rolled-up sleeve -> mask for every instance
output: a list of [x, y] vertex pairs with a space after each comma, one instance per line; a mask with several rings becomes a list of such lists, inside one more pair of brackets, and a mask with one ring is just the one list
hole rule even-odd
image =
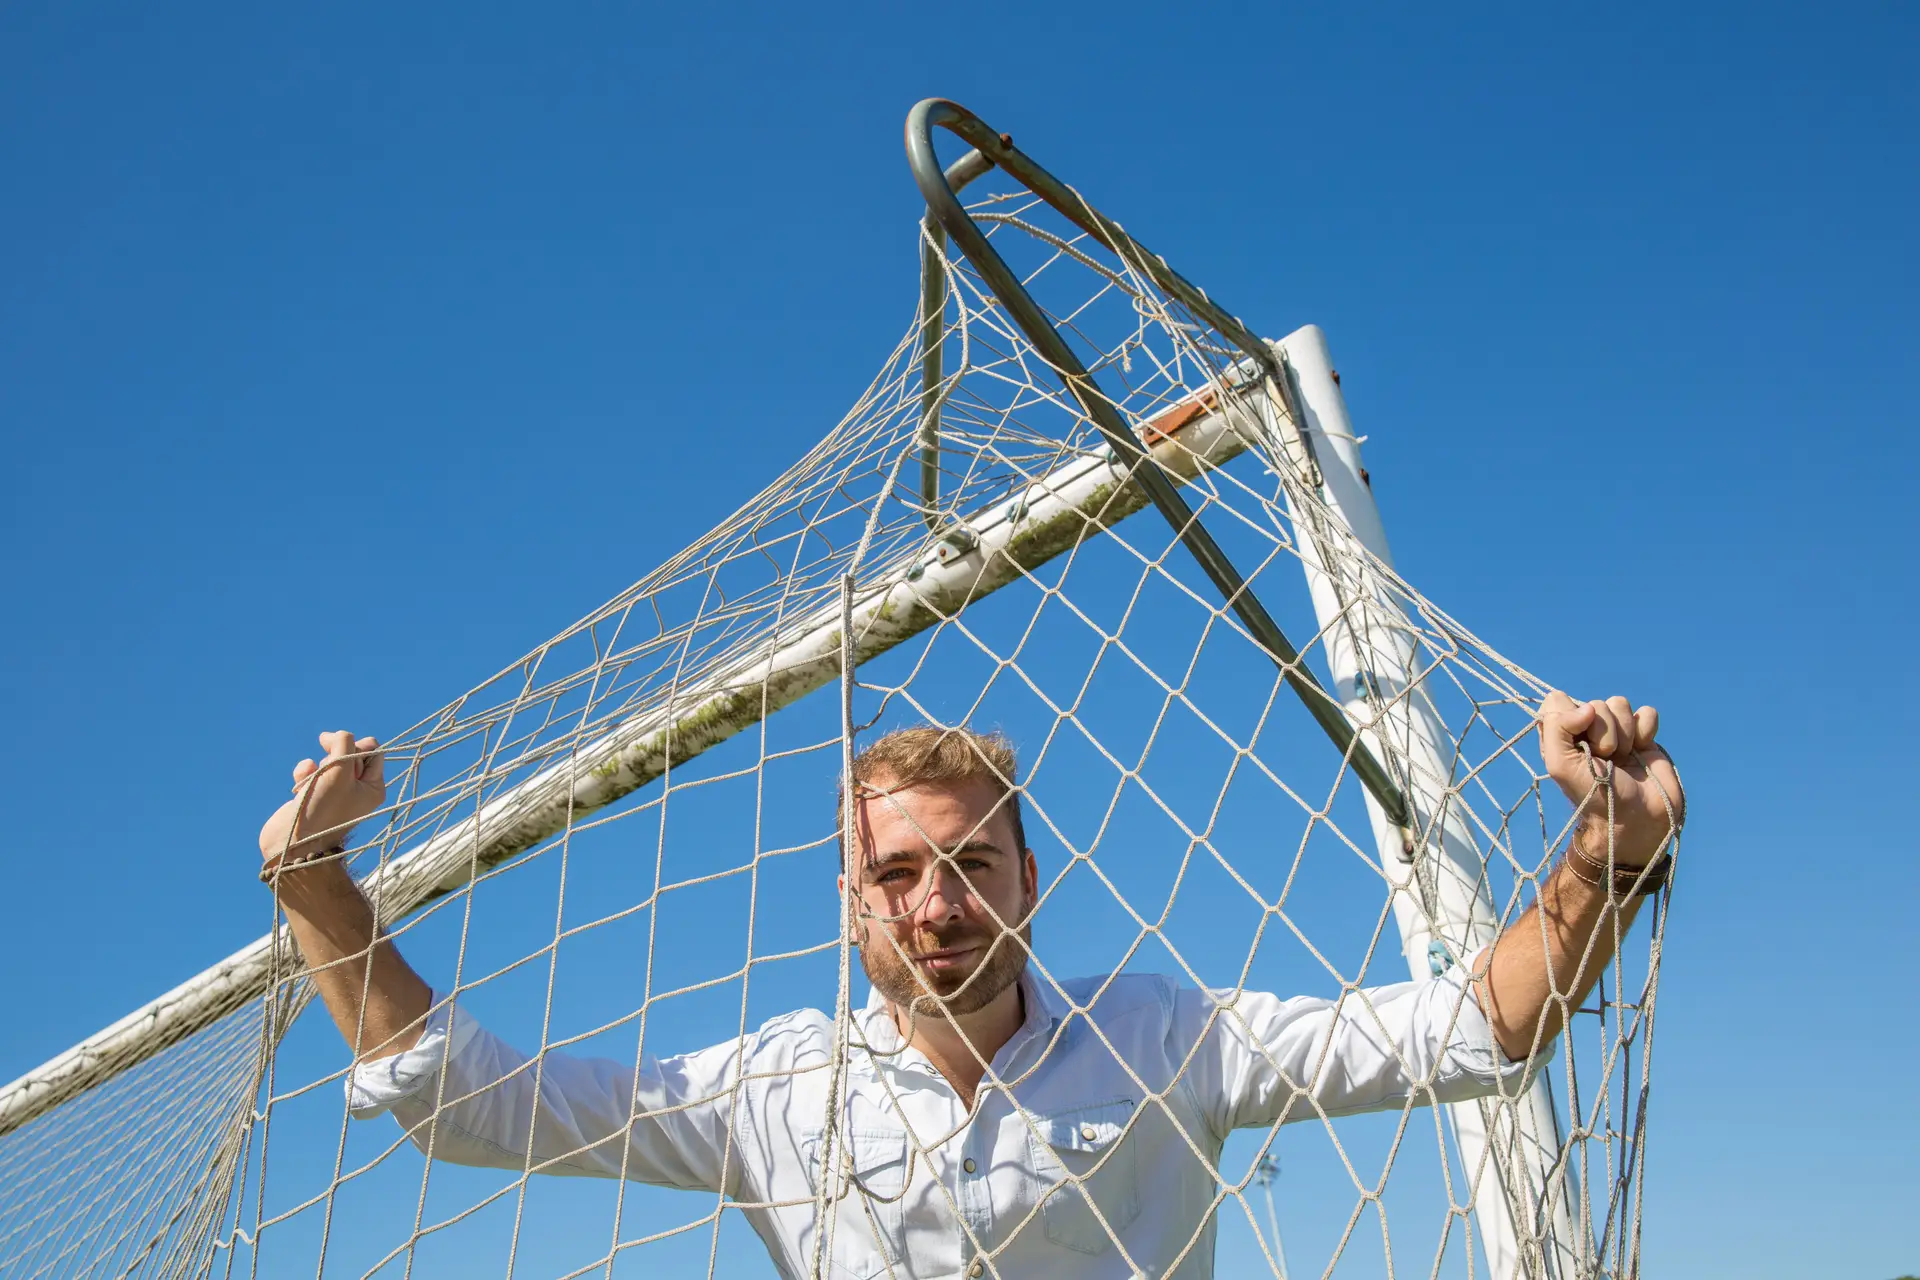
[[347, 1080], [348, 1108], [357, 1119], [392, 1113], [423, 1153], [448, 1162], [566, 1175], [614, 1177], [691, 1189], [732, 1192], [737, 1186], [739, 1159], [729, 1144], [729, 1111], [741, 1045], [736, 1040], [688, 1055], [658, 1060], [645, 1058], [637, 1075], [631, 1065], [549, 1051], [532, 1059], [491, 1033], [452, 1001], [438, 1002], [418, 1042], [402, 1053], [358, 1064]]
[[1509, 1062], [1498, 1046], [1459, 966], [1436, 978], [1353, 990], [1338, 1000], [1307, 997], [1285, 999], [1262, 993], [1184, 989], [1175, 996], [1176, 1049], [1191, 1053], [1185, 1076], [1197, 1102], [1222, 1135], [1236, 1128], [1393, 1108], [1407, 1104], [1446, 1103], [1517, 1091], [1551, 1053], [1550, 1046], [1528, 1061]]

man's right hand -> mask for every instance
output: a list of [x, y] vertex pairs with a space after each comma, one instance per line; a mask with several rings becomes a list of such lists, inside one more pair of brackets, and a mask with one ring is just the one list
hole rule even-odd
[[319, 734], [319, 744], [327, 754], [318, 762], [310, 758], [299, 761], [292, 772], [294, 797], [278, 809], [261, 829], [259, 843], [264, 865], [271, 870], [284, 858], [291, 864], [320, 851], [346, 844], [354, 825], [385, 804], [384, 760], [376, 738], [356, 738], [348, 731], [335, 731]]
[[[368, 901], [337, 859], [327, 859], [307, 871], [291, 871], [297, 860], [346, 845], [354, 825], [382, 807], [386, 798], [383, 757], [378, 741], [336, 731], [319, 735], [324, 760], [303, 759], [292, 771], [294, 796], [269, 819], [259, 834], [266, 879], [272, 880], [305, 966], [333, 1019], [358, 1061], [396, 1053], [416, 1044], [432, 1005], [432, 991], [383, 935]], [[284, 857], [289, 870], [285, 880], [275, 873]]]

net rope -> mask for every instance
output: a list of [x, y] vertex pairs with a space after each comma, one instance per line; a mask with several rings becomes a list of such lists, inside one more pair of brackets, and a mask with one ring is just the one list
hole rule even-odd
[[[1140, 271], [1023, 191], [988, 181], [967, 206], [1289, 636], [1410, 800], [1416, 841], [1403, 859], [1353, 771], [1159, 517], [1094, 426], [964, 258], [945, 252], [937, 507], [920, 490], [923, 324], [916, 318], [847, 416], [766, 489], [661, 568], [388, 742], [389, 802], [347, 854], [394, 941], [448, 1005], [521, 1050], [537, 1083], [560, 1054], [624, 1067], [729, 1042], [737, 1046], [727, 1104], [758, 1087], [748, 1046], [758, 1027], [794, 1008], [823, 1007], [834, 1029], [821, 1063], [827, 1109], [792, 1121], [817, 1132], [810, 1196], [781, 1200], [641, 1184], [621, 1140], [612, 1178], [567, 1178], [591, 1152], [537, 1150], [537, 1132], [487, 1169], [432, 1158], [471, 1099], [435, 1084], [423, 1124], [348, 1118], [346, 1051], [311, 996], [282, 923], [217, 972], [0, 1094], [0, 1274], [16, 1276], [772, 1274], [750, 1215], [811, 1214], [809, 1272], [925, 1275], [897, 1230], [909, 1194], [945, 1205], [961, 1255], [996, 1276], [1023, 1234], [1051, 1230], [1057, 1204], [1082, 1205], [1079, 1246], [1142, 1269], [1128, 1245], [1122, 1159], [1035, 1161], [1053, 1192], [1025, 1218], [983, 1231], [933, 1169], [966, 1135], [905, 1127], [905, 1159], [875, 1175], [841, 1116], [855, 1068], [900, 1051], [867, 1036], [851, 903], [837, 896], [836, 788], [862, 742], [913, 723], [1002, 731], [1018, 746], [1026, 831], [1042, 868], [1027, 971], [1120, 1065], [1135, 1101], [1114, 1153], [1144, 1126], [1173, 1124], [1214, 1191], [1153, 1274], [1203, 1274], [1215, 1254], [1272, 1274], [1325, 1275], [1637, 1275], [1650, 1043], [1666, 898], [1655, 899], [1537, 1072], [1542, 1084], [1437, 1107], [1430, 1092], [1373, 1115], [1329, 1115], [1307, 1080], [1289, 1080], [1280, 1117], [1216, 1144], [1181, 1127], [1174, 1091], [1129, 1064], [1098, 1014], [1123, 974], [1160, 974], [1215, 993], [1224, 1020], [1242, 992], [1313, 993], [1375, 1021], [1373, 988], [1462, 966], [1530, 902], [1568, 834], [1571, 811], [1542, 773], [1528, 730], [1546, 686], [1482, 643], [1367, 550], [1327, 492], [1309, 433], [1240, 351]], [[1488, 1214], [1520, 1242], [1515, 1258], [1495, 1261]], [[1036, 1150], [1058, 1137], [1044, 1115], [1025, 1115]], [[734, 1185], [745, 1154], [727, 1139], [721, 1181]]]

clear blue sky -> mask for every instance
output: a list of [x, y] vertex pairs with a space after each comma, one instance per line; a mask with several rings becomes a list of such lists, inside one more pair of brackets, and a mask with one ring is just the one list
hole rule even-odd
[[912, 295], [915, 198], [899, 142], [907, 107], [932, 93], [962, 100], [1088, 192], [1267, 335], [1317, 321], [1329, 331], [1403, 573], [1494, 645], [1553, 682], [1659, 702], [1694, 798], [1686, 877], [1670, 934], [1656, 1075], [1648, 1269], [1670, 1275], [1887, 1277], [1920, 1267], [1916, 1108], [1914, 735], [1902, 729], [1914, 623], [1913, 376], [1920, 298], [1915, 9], [1897, 5], [1428, 10], [1096, 4], [1029, 6], [526, 8], [156, 11], [10, 7], [0, 18], [0, 384], [9, 731], [0, 740], [0, 818], [11, 847], [0, 1078], [11, 1078], [261, 932], [252, 835], [317, 728], [406, 725], [628, 584], [773, 477], [848, 406], [902, 327]]

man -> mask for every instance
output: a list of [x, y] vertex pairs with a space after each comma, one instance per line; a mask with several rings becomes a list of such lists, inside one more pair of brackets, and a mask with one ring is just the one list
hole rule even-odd
[[1043, 984], [1027, 971], [1038, 870], [1023, 837], [1014, 753], [1003, 738], [927, 728], [885, 735], [855, 759], [851, 833], [843, 830], [843, 892], [856, 907], [856, 943], [874, 991], [839, 1060], [843, 1106], [829, 1119], [836, 1056], [832, 1019], [812, 1009], [777, 1018], [741, 1040], [639, 1066], [548, 1053], [535, 1064], [435, 993], [376, 932], [368, 905], [331, 851], [385, 799], [379, 743], [343, 732], [321, 735], [327, 758], [294, 768], [295, 796], [261, 830], [261, 848], [319, 992], [357, 1057], [348, 1092], [356, 1116], [392, 1112], [434, 1159], [536, 1172], [617, 1177], [729, 1195], [760, 1234], [783, 1276], [810, 1275], [818, 1247], [837, 1276], [1210, 1276], [1217, 1158], [1234, 1128], [1512, 1092], [1595, 982], [1649, 885], [1659, 880], [1684, 811], [1679, 778], [1656, 740], [1657, 712], [1617, 698], [1580, 704], [1554, 693], [1538, 723], [1545, 769], [1581, 810], [1576, 835], [1530, 909], [1467, 967], [1333, 1001], [1182, 989], [1163, 977], [1128, 975]]

